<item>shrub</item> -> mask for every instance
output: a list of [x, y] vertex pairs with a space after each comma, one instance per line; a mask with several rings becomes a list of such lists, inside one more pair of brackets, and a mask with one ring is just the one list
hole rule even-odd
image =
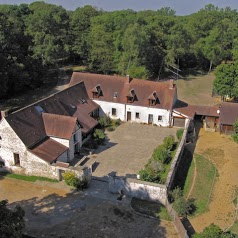
[[80, 189], [84, 189], [88, 187], [89, 183], [89, 179], [88, 179], [85, 177], [81, 178], [83, 179], [78, 178], [76, 174], [72, 172], [65, 172], [63, 175], [63, 177], [65, 181], [66, 184], [75, 188]]
[[170, 152], [162, 145], [159, 146], [155, 149], [153, 153], [152, 158], [157, 161], [161, 161], [163, 164], [168, 162], [171, 157], [170, 156]]
[[100, 129], [96, 129], [94, 133], [93, 134], [94, 141], [98, 144], [97, 145], [103, 144], [105, 140], [105, 136], [106, 138], [104, 131]]
[[156, 182], [159, 183], [160, 181], [160, 177], [158, 171], [152, 170], [154, 169], [149, 166], [146, 166], [145, 169], [139, 171], [140, 179], [144, 181], [152, 182]]
[[178, 213], [179, 216], [185, 217], [190, 214], [193, 209], [193, 202], [191, 200], [187, 200], [183, 197], [181, 197], [179, 198], [174, 201], [173, 206], [174, 210]]
[[234, 123], [233, 127], [234, 125], [234, 134], [232, 136], [233, 140], [237, 143], [238, 143], [238, 120]]
[[182, 129], [178, 129], [176, 133], [177, 139], [180, 141], [181, 140], [183, 135], [184, 129], [180, 128]]
[[173, 146], [174, 146], [175, 140], [174, 136], [170, 135], [170, 136], [164, 138], [163, 142], [163, 146], [169, 151], [172, 150]]
[[173, 201], [174, 201], [182, 197], [183, 195], [183, 190], [181, 188], [177, 187], [171, 192], [170, 193], [172, 200]]
[[104, 128], [110, 126], [111, 122], [111, 120], [109, 116], [104, 116], [106, 117], [100, 117], [99, 120], [98, 119], [100, 125]]
[[106, 130], [109, 131], [114, 131], [115, 129], [115, 127], [111, 126], [109, 126], [109, 128], [108, 126]]

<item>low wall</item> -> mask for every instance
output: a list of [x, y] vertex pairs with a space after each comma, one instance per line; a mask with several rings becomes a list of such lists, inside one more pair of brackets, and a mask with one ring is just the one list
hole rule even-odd
[[189, 132], [194, 130], [194, 125], [192, 120], [188, 120], [186, 123], [183, 134], [182, 138], [176, 152], [175, 157], [174, 157], [168, 174], [166, 182], [166, 186], [169, 192], [172, 189], [174, 181], [174, 178], [181, 159], [183, 154], [185, 144], [186, 144], [188, 137], [190, 140], [189, 136]]
[[127, 196], [139, 198], [145, 200], [157, 201], [163, 204], [164, 205], [166, 205], [167, 199], [167, 190], [165, 185], [162, 185], [143, 181], [134, 179], [126, 178], [128, 179], [109, 175], [109, 191], [112, 193], [117, 193], [121, 194], [122, 193], [127, 195]]

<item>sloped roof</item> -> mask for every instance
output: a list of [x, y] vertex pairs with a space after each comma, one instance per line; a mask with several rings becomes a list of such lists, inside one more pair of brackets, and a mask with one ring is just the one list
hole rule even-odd
[[[76, 72], [74, 72], [71, 79], [70, 84], [71, 86], [83, 81], [85, 85], [87, 91], [90, 98], [92, 97], [92, 89], [99, 84], [103, 92], [103, 96], [100, 96], [97, 100], [127, 104], [127, 96], [131, 89], [134, 89], [136, 96], [136, 100], [131, 104], [134, 105], [149, 107], [148, 96], [151, 95], [155, 90], [158, 97], [159, 101], [156, 105], [151, 107], [171, 110], [173, 105], [173, 100], [176, 93], [176, 85], [173, 89], [169, 89], [169, 82], [156, 82], [147, 80], [133, 79], [129, 82], [127, 77], [116, 76], [96, 74]], [[116, 98], [113, 97], [114, 91], [118, 93]]]
[[238, 103], [225, 102], [221, 104], [220, 111], [220, 123], [222, 124], [229, 125], [233, 125], [238, 119]]
[[74, 132], [77, 119], [76, 117], [65, 116], [63, 115], [59, 115], [47, 113], [42, 113], [42, 116], [46, 134], [47, 136], [51, 136], [69, 140], [72, 136], [73, 132]]
[[52, 139], [48, 138], [45, 139], [45, 140], [31, 148], [29, 151], [38, 157], [45, 161], [49, 163], [53, 162], [55, 160], [66, 151], [69, 149], [67, 147]]
[[[96, 121], [92, 118], [89, 123], [85, 118], [88, 118], [88, 114], [99, 107], [96, 103], [92, 102], [89, 98], [83, 82], [81, 82], [74, 86], [54, 94], [44, 99], [8, 115], [6, 119], [15, 132], [23, 142], [28, 148], [41, 141], [47, 136], [43, 119], [42, 114], [47, 113], [59, 115], [64, 116], [72, 117], [76, 116], [80, 124], [82, 123], [87, 130], [93, 124], [91, 121], [94, 120], [96, 125]], [[47, 126], [47, 132], [49, 129]]]
[[204, 106], [194, 105], [190, 105], [179, 100], [178, 100], [175, 105], [173, 109], [176, 112], [178, 112], [188, 117], [193, 118], [194, 118], [195, 115], [202, 115], [206, 116], [219, 117], [219, 114], [216, 112], [219, 110], [219, 106]]

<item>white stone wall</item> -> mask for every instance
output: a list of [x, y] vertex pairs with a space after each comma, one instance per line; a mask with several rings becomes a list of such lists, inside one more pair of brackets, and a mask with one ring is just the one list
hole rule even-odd
[[0, 146], [1, 146], [0, 150], [0, 154], [1, 160], [3, 160], [4, 161], [6, 166], [8, 167], [14, 165], [14, 157], [13, 153], [15, 153], [19, 154], [20, 160], [20, 165], [25, 162], [24, 161], [24, 157], [26, 156], [26, 147], [8, 123], [5, 118], [3, 118], [0, 123], [0, 135], [2, 139], [0, 141]]
[[[154, 108], [149, 107], [145, 107], [130, 105], [126, 105], [126, 115], [128, 111], [131, 112], [131, 120], [136, 122], [143, 123], [148, 123], [148, 119], [150, 113], [151, 114], [153, 115], [153, 124], [160, 126], [166, 127], [169, 126], [170, 118], [170, 112], [169, 110]], [[136, 118], [136, 113], [139, 113], [139, 119]], [[158, 120], [159, 115], [160, 116], [162, 116], [162, 120]]]
[[[127, 120], [126, 119], [125, 108], [125, 104], [116, 103], [112, 102], [108, 102], [97, 100], [92, 100], [95, 102], [99, 105], [100, 105], [99, 114], [100, 117], [107, 115], [111, 118], [114, 119], [119, 119], [123, 121]], [[113, 116], [112, 113], [112, 108], [115, 108], [116, 110], [116, 116]]]
[[[101, 108], [100, 107], [99, 115], [102, 116], [108, 115], [110, 118], [115, 119], [119, 119], [123, 121], [127, 121], [127, 111], [131, 112], [131, 121], [137, 122], [140, 123], [148, 123], [148, 120], [149, 114], [153, 114], [153, 124], [160, 126], [166, 127], [170, 125], [170, 111], [168, 110], [149, 107], [135, 106], [136, 105], [114, 103], [112, 102], [106, 102], [97, 100], [93, 100], [98, 104], [99, 104]], [[116, 108], [116, 116], [112, 116], [112, 108]], [[162, 120], [158, 121], [158, 116], [162, 116]], [[136, 117], [136, 113], [139, 113], [139, 119], [137, 118]]]

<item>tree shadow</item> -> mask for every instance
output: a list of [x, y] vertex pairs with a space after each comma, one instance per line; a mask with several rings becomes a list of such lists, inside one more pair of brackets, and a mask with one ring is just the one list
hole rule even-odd
[[[80, 191], [74, 191], [63, 196], [56, 194], [49, 194], [42, 198], [35, 197], [9, 204], [10, 207], [14, 207], [19, 204], [25, 211], [26, 227], [24, 232], [27, 236], [40, 237], [78, 237], [82, 238], [97, 237], [122, 237], [126, 234], [130, 237], [158, 237], [165, 238], [167, 233], [165, 227], [161, 226], [159, 220], [156, 221], [142, 217], [132, 212], [129, 206], [124, 203], [117, 200], [117, 196], [108, 193], [108, 183], [96, 182], [93, 181], [88, 190]], [[102, 193], [105, 193], [103, 198]]]

